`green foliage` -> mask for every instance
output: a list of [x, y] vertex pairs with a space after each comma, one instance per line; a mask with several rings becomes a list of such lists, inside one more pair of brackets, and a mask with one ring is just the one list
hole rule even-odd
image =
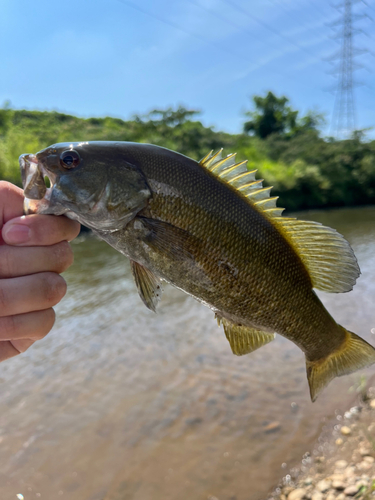
[[18, 158], [22, 153], [34, 153], [54, 143], [94, 140], [130, 141], [156, 144], [176, 151], [198, 160], [207, 154], [211, 149], [216, 150], [223, 147], [226, 154], [237, 151], [239, 160], [249, 159], [249, 168], [259, 170], [259, 177], [265, 178], [265, 184], [274, 186], [272, 194], [280, 197], [278, 205], [291, 210], [318, 207], [369, 204], [375, 204], [375, 142], [365, 142], [362, 132], [358, 132], [349, 140], [344, 141], [326, 140], [320, 137], [316, 127], [320, 124], [321, 116], [312, 113], [301, 119], [288, 107], [285, 98], [275, 98], [282, 107], [280, 114], [286, 121], [279, 131], [267, 135], [265, 139], [255, 135], [242, 134], [234, 135], [214, 131], [196, 119], [197, 111], [180, 107], [176, 109], [155, 110], [144, 116], [135, 116], [128, 121], [110, 117], [83, 119], [61, 113], [13, 110], [6, 104], [0, 111], [0, 178], [21, 185]]
[[324, 120], [323, 116], [315, 112], [310, 112], [304, 117], [298, 120], [298, 111], [293, 110], [288, 104], [290, 100], [284, 96], [278, 97], [269, 91], [265, 97], [257, 96], [253, 96], [253, 100], [255, 107], [255, 111], [249, 111], [244, 114], [252, 119], [244, 123], [244, 132], [249, 133], [264, 139], [273, 134], [285, 137], [290, 137], [294, 135], [311, 131], [316, 132]]
[[290, 101], [285, 97], [277, 98], [272, 92], [268, 92], [267, 97], [254, 96], [253, 99], [255, 106], [255, 111], [246, 112], [246, 116], [251, 117], [250, 121], [245, 122], [244, 127], [244, 132], [251, 133], [263, 139], [274, 133], [283, 134], [294, 129], [295, 128], [298, 111], [294, 111], [286, 104]]
[[210, 128], [204, 127], [201, 122], [190, 120], [193, 116], [199, 114], [199, 111], [193, 110], [188, 110], [181, 106], [175, 111], [171, 108], [164, 110], [154, 110], [144, 116], [135, 116], [134, 119], [138, 127], [138, 137], [132, 140], [139, 142], [147, 142], [168, 148], [194, 158], [200, 158], [206, 155], [207, 151], [211, 149], [218, 149], [227, 145], [231, 144], [231, 135], [225, 133], [215, 132]]

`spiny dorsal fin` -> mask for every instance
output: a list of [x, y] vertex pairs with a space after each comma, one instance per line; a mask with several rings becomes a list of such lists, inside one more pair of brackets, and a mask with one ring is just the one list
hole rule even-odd
[[[263, 188], [262, 180], [256, 180], [256, 170], [249, 171], [247, 168], [247, 161], [236, 163], [235, 158], [236, 154], [231, 154], [222, 159], [222, 148], [217, 153], [213, 154], [213, 150], [209, 153], [199, 162], [201, 166], [206, 168], [217, 177], [234, 188], [256, 205], [268, 202], [267, 208], [276, 208], [276, 203], [277, 197], [270, 198], [269, 193], [272, 187]], [[271, 217], [275, 215], [261, 210], [266, 216]], [[278, 208], [278, 213], [284, 209]]]
[[271, 187], [263, 188], [262, 181], [255, 178], [256, 170], [248, 171], [245, 162], [235, 163], [235, 153], [222, 159], [222, 149], [216, 153], [212, 151], [199, 162], [202, 167], [206, 168], [223, 182], [228, 184], [246, 198], [248, 202], [268, 218], [271, 222], [283, 235], [298, 254], [308, 271], [314, 288], [328, 292], [345, 292], [351, 290], [360, 274], [360, 270], [355, 256], [349, 244], [341, 234], [330, 228], [315, 222], [297, 220], [293, 218], [286, 218], [282, 217], [283, 208], [276, 207], [277, 197], [269, 197]]

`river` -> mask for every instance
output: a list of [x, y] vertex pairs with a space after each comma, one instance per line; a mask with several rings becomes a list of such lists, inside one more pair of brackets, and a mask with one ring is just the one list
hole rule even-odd
[[[57, 308], [57, 320], [52, 333], [24, 354], [0, 364], [0, 500], [28, 499], [111, 500], [253, 500], [264, 498], [289, 468], [301, 462], [303, 454], [312, 448], [327, 418], [346, 410], [355, 399], [355, 390], [364, 378], [375, 374], [375, 368], [334, 380], [313, 405], [310, 401], [303, 354], [294, 344], [281, 337], [248, 356], [234, 357], [223, 332], [219, 329], [210, 310], [176, 289], [166, 285], [157, 316], [146, 309], [137, 294], [127, 259], [102, 242], [88, 236], [74, 242], [75, 264], [64, 274], [69, 286], [68, 295]], [[339, 323], [375, 345], [375, 285], [375, 207], [305, 212], [300, 217], [318, 221], [335, 228], [350, 241], [363, 273], [351, 293], [333, 295], [318, 293], [325, 305]]]

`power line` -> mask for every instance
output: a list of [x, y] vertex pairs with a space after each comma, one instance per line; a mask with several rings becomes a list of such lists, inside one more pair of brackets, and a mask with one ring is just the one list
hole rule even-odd
[[370, 4], [369, 4], [364, 0], [362, 0], [362, 4], [363, 3], [372, 10], [375, 11], [375, 7]]
[[290, 11], [286, 8], [285, 7], [284, 5], [276, 0], [268, 0], [272, 3], [280, 8], [289, 15], [290, 15]]
[[[315, 10], [321, 14], [322, 14], [321, 5], [319, 9], [316, 4], [313, 0], [308, 0], [309, 5], [313, 7], [314, 7]], [[325, 1], [323, 5], [326, 5]]]
[[[215, 47], [217, 51], [225, 52], [245, 62], [246, 63], [255, 66], [248, 71], [253, 71], [268, 63], [260, 63], [257, 61], [247, 59], [238, 53], [220, 45], [209, 39], [195, 32], [190, 31], [178, 24], [157, 14], [153, 13], [138, 5], [128, 0], [117, 0], [118, 2], [131, 8], [141, 13], [190, 36], [204, 43]], [[231, 5], [235, 8], [260, 24], [265, 26], [268, 30], [283, 38], [299, 49], [304, 51], [311, 55], [316, 59], [323, 60], [312, 52], [296, 43], [288, 37], [279, 32], [255, 16], [253, 16], [230, 0], [222, 0], [223, 2]], [[244, 28], [232, 22], [207, 8], [192, 0], [186, 0], [188, 1], [197, 7], [201, 8], [225, 23], [233, 26], [237, 29], [245, 30]], [[296, 76], [270, 68], [270, 71], [275, 74], [294, 81]], [[252, 33], [250, 33], [253, 38]]]
[[[277, 0], [267, 0], [276, 6], [282, 9], [288, 16], [290, 18], [294, 21], [297, 22], [300, 26], [301, 22], [299, 18], [298, 20], [295, 16], [291, 15], [291, 11], [285, 7], [282, 3]], [[322, 15], [321, 11], [318, 10], [321, 16]], [[306, 26], [306, 23], [304, 23], [304, 26]], [[316, 6], [313, 3], [314, 7]]]
[[[237, 29], [243, 30], [243, 27], [233, 22], [217, 13], [215, 10], [210, 9], [199, 3], [194, 0], [185, 0], [189, 3], [205, 11], [212, 16], [216, 17], [218, 19], [224, 23], [224, 24], [229, 25]], [[257, 39], [250, 30], [245, 30], [253, 39]]]
[[266, 23], [261, 19], [254, 15], [249, 13], [249, 12], [238, 5], [231, 0], [221, 0], [222, 2], [232, 6], [235, 9], [262, 26], [274, 34], [290, 43], [299, 49], [307, 53], [317, 59], [321, 60], [321, 58], [317, 56], [307, 48], [300, 45], [296, 42], [272, 27]]
[[[283, 10], [290, 15], [290, 13], [291, 11], [282, 4], [284, 3], [281, 3], [281, 0], [268, 0], [278, 6]], [[321, 17], [324, 17], [324, 14], [321, 9], [317, 7], [315, 3], [312, 1], [309, 2], [309, 3], [318, 13]], [[297, 5], [294, 2], [293, 7], [301, 8], [302, 6], [302, 9], [306, 10], [306, 9], [305, 5], [301, 6], [301, 4]], [[294, 16], [293, 19], [295, 19]], [[300, 22], [299, 19], [298, 22]]]
[[[224, 23], [244, 32], [245, 32], [252, 38], [259, 42], [259, 37], [254, 35], [253, 32], [246, 28], [229, 20], [229, 19], [219, 14], [214, 10], [208, 8], [194, 0], [184, 0], [187, 2], [205, 11], [212, 16], [213, 16], [220, 20]], [[268, 46], [274, 48], [275, 44], [270, 43], [269, 40], [265, 40], [265, 42]]]
[[[217, 44], [211, 40], [208, 39], [196, 33], [191, 32], [182, 27], [176, 23], [160, 16], [152, 13], [133, 3], [127, 0], [117, 0], [117, 1], [134, 9], [142, 13], [143, 14], [155, 19], [162, 23], [163, 23], [190, 36], [195, 38], [200, 41], [213, 46], [220, 51], [224, 51], [233, 56], [233, 55], [244, 60], [245, 60], [241, 55]], [[247, 61], [250, 62], [255, 62], [253, 61]]]
[[[300, 18], [293, 15], [292, 16], [292, 11], [288, 9], [278, 0], [267, 0], [270, 2], [279, 7], [287, 14], [289, 18], [297, 24], [297, 26], [304, 28], [305, 33], [306, 32], [311, 30], [314, 29], [316, 33], [316, 29], [322, 29], [326, 27], [325, 23], [320, 23], [320, 25], [313, 28], [307, 24], [305, 20], [301, 25], [301, 20]], [[314, 3], [311, 3], [320, 15], [320, 17], [324, 18], [325, 17], [321, 10], [318, 9]], [[302, 5], [297, 6], [299, 9]], [[295, 4], [292, 5], [295, 7]]]
[[[225, 52], [242, 60], [248, 64], [259, 64], [255, 61], [248, 60], [244, 58], [238, 53], [217, 44], [211, 40], [196, 33], [194, 33], [169, 20], [150, 12], [147, 10], [127, 0], [117, 0], [117, 1], [134, 9], [138, 11], [147, 16], [157, 20], [162, 23], [167, 25], [188, 35], [195, 38], [200, 41], [205, 43], [211, 45], [221, 52]], [[273, 69], [269, 69], [273, 73], [291, 79], [289, 75]]]

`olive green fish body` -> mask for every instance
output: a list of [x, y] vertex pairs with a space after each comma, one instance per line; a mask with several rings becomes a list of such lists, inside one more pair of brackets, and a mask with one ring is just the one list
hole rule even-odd
[[338, 325], [322, 305], [312, 288], [336, 292], [351, 290], [360, 272], [353, 253], [346, 241], [335, 231], [318, 224], [282, 217], [268, 191], [242, 163], [236, 164], [232, 154], [222, 160], [220, 154], [209, 155], [199, 163], [180, 154], [152, 145], [129, 143], [94, 143], [57, 144], [37, 154], [21, 157], [21, 168], [33, 174], [23, 173], [25, 191], [36, 193], [36, 163], [42, 175], [48, 174], [54, 187], [39, 199], [26, 201], [28, 212], [65, 214], [89, 226], [103, 239], [130, 258], [133, 273], [141, 298], [150, 309], [155, 310], [161, 293], [160, 280], [165, 280], [196, 298], [214, 311], [225, 332], [234, 353], [241, 356], [273, 340], [275, 331], [297, 344], [306, 354], [307, 371], [312, 399], [333, 378], [375, 362], [374, 349], [360, 338]]
[[[148, 180], [153, 196], [144, 212], [145, 216], [168, 224], [185, 232], [183, 236], [186, 253], [182, 256], [170, 249], [166, 256], [165, 248], [145, 247], [145, 241], [134, 226], [141, 225], [138, 219], [129, 227], [113, 236], [119, 239], [115, 246], [137, 260], [162, 278], [207, 304], [218, 314], [236, 323], [254, 327], [264, 331], [276, 331], [294, 341], [312, 360], [321, 358], [328, 349], [333, 349], [342, 343], [344, 333], [333, 320], [312, 290], [311, 280], [299, 257], [290, 245], [267, 218], [233, 190], [218, 180], [200, 165], [181, 155], [166, 153], [165, 158], [158, 161], [151, 147], [149, 154], [133, 155], [131, 161], [140, 164]], [[158, 157], [165, 151], [158, 148]]]

